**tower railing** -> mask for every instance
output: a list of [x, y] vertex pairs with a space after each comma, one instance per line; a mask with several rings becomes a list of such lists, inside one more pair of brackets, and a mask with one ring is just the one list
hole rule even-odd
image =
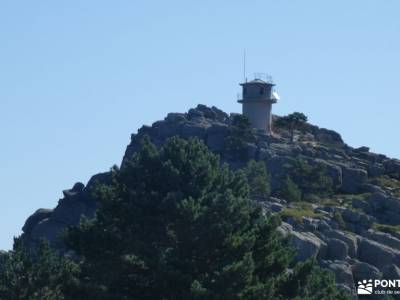
[[262, 73], [258, 72], [259, 73], [254, 73], [254, 79], [260, 79], [268, 83], [269, 83], [273, 84], [273, 80], [272, 76], [266, 73]]
[[[270, 96], [266, 98], [261, 98], [264, 99], [273, 101], [273, 103], [276, 103], [279, 98], [277, 99], [274, 98], [273, 94], [275, 91], [276, 90], [272, 89]], [[244, 98], [246, 97], [244, 97], [242, 92], [238, 92], [236, 96], [237, 100], [237, 101], [242, 100], [246, 99]], [[255, 97], [254, 99], [259, 99], [259, 97]], [[249, 98], [245, 98], [247, 99], [249, 99]]]

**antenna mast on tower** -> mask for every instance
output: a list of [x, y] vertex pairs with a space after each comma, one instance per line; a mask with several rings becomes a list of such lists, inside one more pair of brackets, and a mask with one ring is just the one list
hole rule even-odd
[[244, 49], [243, 56], [243, 76], [244, 82], [247, 82], [246, 73], [246, 52]]

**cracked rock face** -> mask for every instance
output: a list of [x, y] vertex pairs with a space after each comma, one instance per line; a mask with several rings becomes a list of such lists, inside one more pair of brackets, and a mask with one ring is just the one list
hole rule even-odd
[[290, 238], [290, 242], [293, 247], [297, 250], [297, 254], [295, 258], [296, 261], [304, 261], [308, 259], [313, 257], [324, 258], [326, 257], [327, 248], [327, 244], [311, 232], [302, 232], [292, 231]]
[[[345, 144], [339, 134], [333, 131], [308, 124], [303, 132], [296, 132], [296, 139], [294, 143], [289, 142], [290, 134], [282, 130], [278, 130], [271, 136], [258, 132], [254, 142], [248, 143], [246, 147], [247, 157], [242, 160], [235, 160], [224, 152], [225, 139], [231, 132], [233, 114], [229, 115], [217, 108], [200, 105], [184, 113], [170, 113], [162, 120], [140, 128], [136, 134], [132, 134], [120, 167], [139, 149], [140, 141], [146, 134], [156, 146], [162, 145], [169, 137], [178, 136], [185, 138], [196, 137], [203, 141], [212, 151], [219, 154], [222, 162], [227, 162], [233, 169], [246, 165], [246, 160], [253, 159], [265, 162], [271, 177], [272, 188], [278, 188], [281, 183], [280, 179], [285, 173], [285, 164], [297, 157], [303, 158], [311, 164], [316, 163], [324, 165], [336, 188], [337, 193], [347, 194], [351, 198], [333, 205], [314, 203], [312, 207], [315, 217], [305, 216], [299, 219], [286, 218], [278, 229], [283, 235], [288, 236], [292, 246], [298, 250], [296, 260], [304, 260], [314, 256], [322, 266], [334, 272], [340, 286], [350, 290], [354, 288], [354, 282], [368, 278], [399, 277], [400, 261], [400, 234], [394, 231], [387, 233], [379, 232], [374, 229], [374, 224], [400, 225], [400, 200], [389, 188], [372, 183], [371, 179], [381, 176], [390, 176], [400, 179], [400, 161], [379, 154], [371, 153], [367, 147], [353, 148]], [[64, 191], [64, 196], [54, 209], [39, 209], [28, 218], [23, 228], [23, 238], [33, 249], [36, 245], [41, 238], [47, 238], [53, 246], [63, 252], [62, 232], [67, 226], [77, 224], [82, 217], [92, 218], [95, 214], [96, 202], [91, 195], [91, 191], [96, 182], [107, 183], [109, 179], [109, 173], [102, 173], [92, 177], [86, 186], [78, 182], [72, 189]], [[297, 208], [283, 199], [271, 198], [258, 200], [266, 211], [279, 214], [287, 208]], [[334, 217], [340, 214], [343, 225]], [[360, 198], [363, 193], [368, 196]], [[279, 117], [273, 116], [274, 121]]]

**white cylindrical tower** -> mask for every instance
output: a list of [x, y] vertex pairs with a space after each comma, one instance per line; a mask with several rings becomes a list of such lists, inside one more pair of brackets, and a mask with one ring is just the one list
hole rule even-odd
[[272, 114], [271, 116], [272, 104], [277, 102], [278, 98], [277, 94], [273, 90], [274, 85], [272, 79], [268, 78], [265, 80], [256, 77], [254, 80], [240, 84], [242, 87], [242, 98], [237, 101], [242, 104], [242, 111], [243, 115], [247, 117], [250, 121], [253, 128], [263, 131], [270, 135], [272, 128], [271, 129], [272, 122]]

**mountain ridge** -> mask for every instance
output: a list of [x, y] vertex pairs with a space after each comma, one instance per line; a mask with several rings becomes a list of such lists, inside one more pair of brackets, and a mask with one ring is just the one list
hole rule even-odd
[[[287, 174], [287, 166], [299, 158], [311, 165], [323, 166], [328, 177], [332, 182], [334, 193], [325, 200], [293, 202], [276, 195], [264, 199], [255, 199], [269, 212], [280, 214], [283, 222], [279, 229], [285, 235], [289, 236], [292, 246], [298, 250], [297, 260], [301, 261], [315, 256], [320, 265], [333, 271], [340, 286], [348, 290], [352, 289], [356, 281], [367, 278], [400, 278], [400, 233], [396, 231], [400, 223], [400, 186], [396, 186], [400, 181], [400, 161], [383, 155], [370, 152], [367, 147], [352, 148], [345, 143], [338, 132], [306, 123], [305, 127], [296, 132], [296, 140], [290, 143], [290, 133], [284, 128], [276, 128], [273, 135], [252, 131], [247, 140], [240, 144], [240, 155], [227, 147], [228, 137], [236, 137], [234, 119], [238, 114], [228, 114], [217, 108], [199, 105], [185, 113], [169, 113], [164, 120], [154, 122], [151, 126], [143, 126], [132, 136], [121, 163], [121, 169], [128, 159], [139, 149], [141, 140], [145, 136], [149, 137], [150, 141], [159, 147], [169, 138], [175, 136], [200, 139], [215, 153], [219, 154], [222, 162], [235, 169], [244, 167], [249, 160], [263, 161], [271, 175], [271, 189], [278, 192], [282, 187], [282, 180]], [[66, 250], [59, 235], [67, 226], [76, 225], [82, 217], [93, 218], [96, 210], [96, 202], [90, 194], [96, 182], [105, 183], [110, 180], [109, 172], [93, 175], [86, 185], [77, 182], [72, 189], [63, 191], [64, 196], [53, 210], [40, 209], [28, 218], [23, 227], [22, 238], [29, 247], [36, 248], [41, 238], [47, 238], [53, 247], [62, 251]], [[274, 115], [274, 123], [280, 118]]]

